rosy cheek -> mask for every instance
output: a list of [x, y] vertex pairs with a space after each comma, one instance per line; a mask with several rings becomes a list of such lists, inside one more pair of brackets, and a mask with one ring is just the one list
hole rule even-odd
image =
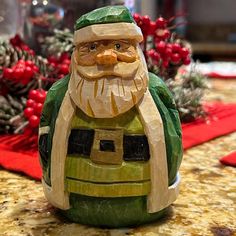
[[86, 54], [88, 55], [84, 55], [82, 56], [78, 55], [77, 59], [77, 63], [80, 65], [85, 66], [90, 66], [95, 64], [96, 62], [96, 56], [94, 55]]

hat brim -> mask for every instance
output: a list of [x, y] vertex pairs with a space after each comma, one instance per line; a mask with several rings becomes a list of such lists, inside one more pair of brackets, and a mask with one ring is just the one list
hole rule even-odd
[[108, 40], [115, 39], [113, 40], [124, 39], [129, 39], [134, 40], [138, 42], [140, 42], [143, 40], [143, 36], [141, 30], [136, 24], [132, 23], [127, 23], [123, 22], [121, 23], [117, 23], [97, 24], [91, 25], [75, 31], [74, 36], [74, 43], [75, 45], [86, 42], [90, 42], [100, 40]]

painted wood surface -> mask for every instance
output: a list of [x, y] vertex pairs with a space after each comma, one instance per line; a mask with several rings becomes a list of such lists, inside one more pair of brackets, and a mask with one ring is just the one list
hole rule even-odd
[[[106, 40], [110, 39], [114, 40], [121, 39], [134, 39], [138, 42], [142, 42], [143, 38], [141, 30], [136, 24], [132, 23], [115, 23], [108, 24], [110, 23], [106, 24], [103, 24], [91, 25], [81, 29], [75, 32], [74, 37], [74, 41], [77, 44], [85, 42], [91, 42], [98, 39], [102, 40]], [[121, 35], [121, 31], [122, 29], [122, 33]]]
[[76, 180], [72, 180], [67, 178], [65, 182], [67, 187], [67, 191], [78, 194], [83, 195], [102, 198], [103, 197], [125, 197], [140, 196], [147, 195], [150, 191], [150, 181], [146, 181], [138, 183], [138, 182], [133, 183], [129, 183], [125, 182], [126, 183], [99, 184], [95, 183], [87, 182]]
[[[172, 99], [164, 85], [160, 83], [160, 91], [153, 90], [151, 95], [148, 89], [149, 77], [144, 57], [138, 44], [142, 39], [141, 31], [133, 22], [127, 9], [101, 8], [83, 16], [78, 22], [74, 40], [76, 47], [72, 55], [70, 79], [66, 85], [68, 89], [62, 101], [55, 125], [55, 131], [53, 135], [51, 157], [51, 187], [43, 181], [46, 196], [53, 205], [68, 212], [75, 221], [86, 216], [77, 211], [80, 207], [80, 201], [83, 197], [86, 206], [99, 202], [102, 197], [112, 206], [117, 207], [116, 199], [120, 199], [124, 205], [127, 197], [133, 197], [139, 213], [135, 218], [135, 222], [147, 222], [159, 217], [158, 213], [171, 204], [176, 198], [178, 192], [179, 178], [176, 174], [178, 170], [178, 163], [172, 163], [171, 155], [175, 149], [172, 145], [170, 153], [168, 146], [169, 142], [175, 140], [179, 149], [180, 155], [173, 153], [181, 159], [180, 136], [178, 118], [171, 116], [171, 110], [175, 110], [175, 106], [171, 103]], [[130, 122], [135, 133], [143, 132], [147, 137], [150, 153], [150, 159], [146, 168], [144, 162], [142, 168], [134, 170], [126, 176], [130, 180], [120, 181], [126, 169], [112, 172], [111, 168], [115, 166], [124, 168], [123, 151], [123, 140], [124, 132], [128, 128], [123, 124], [119, 123], [117, 128], [116, 118], [123, 115], [127, 116], [134, 106], [138, 111], [138, 115], [133, 116], [134, 120]], [[93, 128], [95, 133], [91, 153], [87, 156], [94, 165], [84, 165], [67, 156], [68, 139], [73, 126], [80, 128], [82, 123], [83, 128]], [[101, 141], [109, 141], [114, 143], [117, 151], [100, 152]], [[105, 125], [105, 129], [96, 128], [97, 120], [110, 119], [109, 128]], [[80, 124], [80, 120], [73, 121], [77, 110], [89, 116]], [[98, 24], [93, 22], [96, 15], [102, 21]], [[99, 214], [103, 214], [107, 209], [103, 208], [95, 218], [99, 220]], [[126, 225], [120, 217], [117, 225]], [[113, 10], [121, 15], [112, 17]], [[96, 167], [103, 166], [104, 173], [99, 176], [102, 170]], [[169, 179], [168, 166], [173, 177]], [[113, 220], [118, 219], [115, 215], [110, 225], [115, 225]], [[130, 216], [135, 209], [129, 209]], [[89, 216], [85, 221], [90, 223]], [[169, 120], [164, 119], [166, 114]], [[85, 199], [86, 195], [92, 198]], [[125, 21], [123, 17], [129, 16]], [[103, 19], [106, 24], [101, 24]], [[164, 131], [168, 131], [166, 137]], [[109, 214], [113, 212], [111, 207]], [[173, 124], [177, 126], [176, 130]], [[103, 182], [104, 178], [108, 180]]]
[[128, 182], [145, 181], [150, 179], [150, 167], [149, 162], [124, 162], [120, 165], [99, 165], [94, 163], [88, 158], [81, 157], [75, 156], [68, 156], [66, 163], [66, 174], [65, 172], [66, 177], [97, 183], [107, 183], [124, 182]]

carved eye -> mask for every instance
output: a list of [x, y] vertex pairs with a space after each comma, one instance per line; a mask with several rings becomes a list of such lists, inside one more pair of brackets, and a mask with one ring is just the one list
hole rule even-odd
[[89, 46], [89, 51], [96, 51], [97, 45], [95, 43], [91, 43]]
[[121, 48], [121, 47], [120, 43], [116, 43], [115, 46], [115, 50], [120, 50]]

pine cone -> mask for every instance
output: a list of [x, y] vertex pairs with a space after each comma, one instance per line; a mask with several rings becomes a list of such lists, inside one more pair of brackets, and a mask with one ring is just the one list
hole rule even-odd
[[17, 53], [11, 45], [12, 44], [5, 42], [7, 41], [3, 41], [1, 42], [0, 43], [0, 66], [3, 67], [10, 67], [17, 62], [19, 58], [18, 57]]
[[22, 97], [18, 99], [9, 95], [5, 96], [7, 97], [1, 96], [0, 97], [0, 132], [1, 134], [6, 133], [12, 133], [20, 127], [25, 121], [24, 117], [23, 116], [23, 110], [25, 106], [26, 100], [24, 97]]
[[4, 79], [2, 80], [3, 82], [6, 86], [7, 87], [10, 94], [19, 95], [17, 96], [27, 95], [30, 90], [35, 89], [39, 87], [37, 79], [34, 78], [34, 79], [30, 81], [27, 85], [23, 85], [20, 83], [13, 82], [7, 79]]
[[[9, 89], [10, 94], [19, 95], [23, 95], [27, 94], [29, 90], [34, 89], [39, 87], [39, 80], [41, 79], [40, 76], [47, 77], [47, 76], [50, 72], [48, 68], [48, 60], [42, 57], [33, 55], [32, 54], [19, 48], [13, 47], [9, 42], [3, 41], [1, 42], [0, 43], [0, 67], [3, 71], [3, 68], [9, 68], [16, 64], [20, 59], [23, 60], [29, 60], [33, 62], [39, 69], [39, 74], [35, 75], [33, 79], [26, 85], [23, 85], [19, 83], [14, 82], [4, 78], [2, 74], [0, 77], [2, 83]], [[43, 88], [47, 86], [46, 82], [42, 82], [41, 85]]]
[[16, 47], [13, 47], [9, 42], [5, 41], [0, 41], [0, 67], [11, 67], [19, 61], [20, 59], [25, 60], [30, 60], [34, 62], [39, 68], [40, 72], [44, 75], [46, 73], [47, 69], [47, 59], [44, 58], [40, 56], [36, 56], [28, 52]]

